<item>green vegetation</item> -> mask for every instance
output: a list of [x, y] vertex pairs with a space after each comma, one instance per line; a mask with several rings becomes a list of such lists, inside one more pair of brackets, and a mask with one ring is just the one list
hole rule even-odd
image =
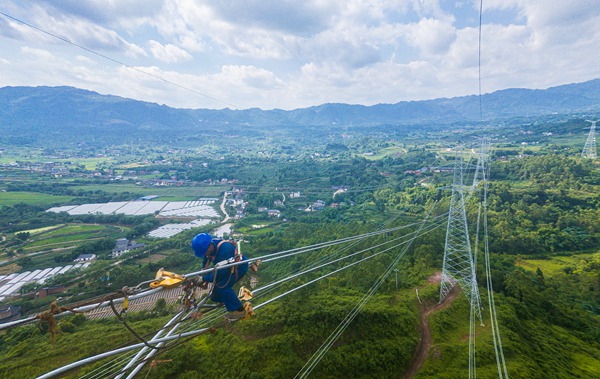
[[220, 185], [185, 187], [145, 187], [131, 183], [133, 184], [113, 184], [91, 185], [80, 185], [71, 187], [73, 190], [102, 191], [118, 194], [144, 193], [146, 195], [155, 195], [160, 197], [155, 200], [166, 201], [183, 201], [196, 200], [203, 197], [209, 198], [214, 197], [219, 197], [223, 191], [230, 187]]
[[[276, 134], [253, 139], [247, 146], [202, 146], [186, 151], [161, 147], [118, 150], [144, 152], [146, 160], [134, 155], [98, 159], [93, 169], [101, 171], [95, 177], [89, 172], [95, 159], [70, 161], [70, 177], [48, 179], [45, 173], [7, 169], [2, 188], [13, 203], [0, 201], [1, 260], [29, 269], [65, 264], [81, 253], [96, 253], [99, 258], [87, 270], [54, 277], [48, 284], [65, 284], [67, 292], [42, 299], [21, 298], [13, 301], [29, 314], [45, 310], [58, 295], [66, 305], [151, 279], [160, 267], [182, 274], [200, 269], [200, 261], [190, 254], [189, 239], [210, 227], [189, 230], [166, 240], [146, 240], [143, 236], [166, 220], [152, 216], [97, 215], [73, 216], [45, 212], [51, 205], [131, 200], [144, 195], [158, 195], [160, 200], [196, 200], [202, 197], [217, 197], [237, 187], [245, 204], [241, 219], [233, 219], [235, 233], [244, 239], [243, 252], [253, 257], [369, 232], [390, 225], [396, 226], [416, 222], [433, 206], [433, 216], [442, 215], [448, 209], [452, 173], [447, 171], [455, 154], [448, 145], [481, 133], [476, 127], [465, 127], [460, 134], [433, 127], [427, 139], [417, 133], [388, 126], [371, 129], [352, 137], [311, 138], [292, 130], [298, 141], [281, 139]], [[572, 133], [581, 129], [581, 122], [576, 120], [491, 128], [501, 142], [493, 152], [488, 208], [492, 279], [507, 366], [510, 376], [526, 378], [589, 378], [600, 376], [600, 225], [600, 167], [593, 162], [579, 159], [578, 141]], [[164, 354], [161, 359], [172, 360], [153, 367], [150, 378], [229, 377], [292, 378], [388, 266], [396, 249], [300, 290], [257, 311], [257, 316], [195, 339]], [[441, 228], [417, 239], [398, 266], [398, 285], [391, 276], [313, 371], [315, 377], [389, 378], [401, 376], [412, 364], [419, 339], [421, 308], [437, 303], [439, 286], [427, 279], [442, 267], [445, 232], [443, 222]], [[0, 333], [0, 366], [0, 376], [10, 378], [32, 377], [82, 357], [105, 351], [131, 338], [127, 331], [113, 319], [94, 321], [75, 317], [63, 318], [55, 348], [33, 325]], [[453, 303], [428, 317], [432, 338], [431, 354], [415, 378], [454, 378], [468, 376], [469, 305], [462, 294]], [[480, 378], [497, 376], [483, 269], [478, 267], [485, 326], [477, 326], [477, 367]], [[331, 254], [341, 254], [337, 246], [263, 264], [258, 274], [259, 285], [268, 284]], [[160, 302], [153, 313], [128, 314], [137, 330], [150, 333], [164, 324], [169, 308]], [[109, 257], [116, 237], [140, 238], [147, 247], [123, 255], [118, 265]], [[318, 277], [331, 270], [324, 268], [290, 280], [277, 289], [280, 293]], [[351, 248], [356, 252], [408, 232], [404, 230], [358, 243]], [[475, 197], [466, 204], [469, 222], [474, 225], [478, 209]], [[99, 363], [68, 375], [73, 378], [98, 367]], [[269, 216], [263, 208], [281, 211], [280, 217]], [[158, 185], [151, 180], [172, 180], [178, 184]], [[35, 160], [43, 163], [43, 152], [34, 151]], [[227, 206], [230, 216], [242, 208]], [[33, 355], [38, 365], [30, 367]], [[432, 142], [443, 139], [445, 146]]]
[[[44, 334], [35, 326], [28, 326], [11, 331], [1, 336], [0, 352], [4, 358], [0, 364], [0, 376], [7, 378], [32, 378], [47, 372], [50, 367], [69, 363], [74, 359], [82, 359], [101, 352], [115, 343], [120, 344], [131, 341], [131, 335], [123, 329], [123, 326], [110, 320], [88, 321], [78, 315], [63, 318], [59, 325], [61, 331], [58, 335], [54, 347], [51, 343], [48, 333]], [[149, 313], [131, 318], [130, 323], [141, 334], [155, 330], [168, 320]], [[19, 362], [30, 360], [33, 355], [37, 364], [23, 365]], [[82, 374], [71, 374], [71, 377], [78, 377]], [[82, 339], [83, 334], [86, 338]]]
[[70, 202], [74, 198], [71, 196], [57, 196], [49, 194], [40, 193], [34, 192], [28, 192], [17, 191], [13, 192], [0, 192], [0, 206], [10, 206], [22, 203], [33, 204], [31, 205], [46, 204], [53, 204], [66, 203]]
[[588, 265], [598, 264], [600, 261], [600, 252], [589, 254], [579, 254], [567, 256], [554, 256], [547, 259], [523, 259], [517, 260], [516, 265], [524, 268], [535, 273], [539, 268], [546, 276], [553, 276], [562, 272], [581, 272], [586, 270]]

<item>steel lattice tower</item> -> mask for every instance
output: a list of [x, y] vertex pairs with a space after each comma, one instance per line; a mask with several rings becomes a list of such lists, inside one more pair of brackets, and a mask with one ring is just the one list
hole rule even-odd
[[582, 158], [596, 159], [597, 157], [595, 132], [596, 126], [597, 121], [593, 121], [585, 120], [592, 123], [589, 134], [584, 147], [582, 151]]
[[489, 151], [490, 147], [490, 140], [487, 138], [483, 138], [480, 149], [478, 155], [477, 163], [475, 173], [473, 179], [472, 190], [474, 190], [481, 182], [485, 180], [485, 176], [486, 164]]
[[463, 161], [461, 157], [457, 156], [455, 166], [451, 200], [447, 228], [440, 292], [440, 303], [444, 299], [457, 282], [459, 283], [466, 296], [470, 299], [471, 303], [476, 310], [481, 321], [480, 301], [468, 229], [465, 207], [465, 198], [463, 188]]

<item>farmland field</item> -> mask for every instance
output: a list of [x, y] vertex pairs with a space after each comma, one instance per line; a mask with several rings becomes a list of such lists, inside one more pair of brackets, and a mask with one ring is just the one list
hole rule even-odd
[[25, 230], [21, 231], [24, 233], [29, 233], [33, 236], [42, 233], [47, 232], [54, 229], [59, 228], [64, 226], [64, 224], [59, 224], [57, 225], [56, 225], [45, 227], [35, 229]]
[[110, 237], [119, 238], [128, 228], [107, 225], [85, 224], [72, 224], [56, 228], [34, 235], [30, 242], [24, 246], [24, 250], [28, 252], [55, 249], [59, 249], [73, 246], [96, 239]]
[[40, 193], [32, 192], [0, 192], [0, 206], [10, 206], [21, 203], [32, 204], [44, 204], [65, 203], [70, 201], [74, 198], [71, 196], [58, 196]]
[[100, 190], [111, 193], [119, 193], [128, 192], [147, 195], [156, 195], [160, 197], [156, 200], [171, 201], [181, 201], [196, 200], [205, 197], [219, 197], [223, 191], [229, 188], [228, 186], [212, 185], [214, 186], [203, 186], [167, 187], [146, 187], [137, 185], [133, 184], [109, 184], [97, 185], [75, 186], [71, 188], [75, 189], [90, 190]]

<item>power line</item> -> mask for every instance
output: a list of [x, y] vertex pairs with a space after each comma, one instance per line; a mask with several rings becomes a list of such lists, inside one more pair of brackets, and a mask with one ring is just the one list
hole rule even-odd
[[[389, 276], [394, 270], [400, 260], [405, 254], [414, 241], [420, 234], [423, 227], [428, 220], [429, 213], [414, 233], [412, 237], [404, 247], [395, 257], [388, 267], [362, 298], [346, 316], [343, 320], [304, 366], [301, 371], [297, 373], [296, 378], [306, 378], [308, 376], [339, 337], [347, 328], [370, 299], [377, 291]], [[433, 208], [429, 211], [430, 214]]]
[[492, 332], [493, 341], [499, 378], [502, 379], [508, 379], [508, 373], [505, 361], [500, 333], [500, 329], [498, 323], [494, 297], [489, 254], [489, 238], [488, 229], [487, 206], [488, 181], [490, 174], [490, 168], [488, 164], [485, 171], [486, 172], [483, 190], [483, 208], [484, 250], [484, 255], [486, 278], [486, 283], [488, 294], [488, 303]]
[[[102, 377], [119, 377], [134, 366], [138, 364], [129, 375], [128, 378], [138, 372], [142, 365], [152, 357], [152, 352], [140, 361], [141, 356], [147, 351], [147, 345], [143, 344], [132, 345], [136, 347], [119, 348], [76, 362], [54, 370], [42, 376], [42, 378], [48, 378], [76, 367], [110, 356], [127, 352], [138, 348], [142, 349], [132, 358], [130, 353], [125, 358], [119, 357], [89, 373], [91, 378]], [[181, 321], [188, 318], [191, 312], [179, 320], [181, 313], [177, 315], [154, 336], [150, 342], [155, 343], [157, 347], [169, 339], [200, 334], [225, 313], [224, 309], [216, 309], [204, 318], [192, 322], [175, 336], [171, 336], [179, 326]], [[382, 250], [330, 272], [261, 303], [253, 307], [257, 309], [306, 286], [380, 255], [395, 248], [413, 241], [419, 236], [432, 231], [439, 227], [441, 223], [437, 222], [425, 228], [421, 227], [427, 222], [435, 220], [442, 216], [438, 216], [430, 220], [425, 219], [416, 234], [411, 235], [409, 240], [397, 243]], [[391, 228], [372, 233], [362, 234], [362, 238], [387, 233], [391, 230], [398, 230], [406, 226], [398, 228]], [[409, 236], [405, 235], [387, 242], [364, 249], [360, 253], [380, 247]], [[303, 248], [293, 250], [311, 251], [314, 246], [321, 244], [320, 248], [333, 244], [336, 240], [326, 243], [318, 244]], [[162, 330], [172, 325], [171, 329], [165, 337], [161, 337]], [[283, 256], [295, 255], [299, 251], [287, 251], [292, 254]], [[127, 359], [131, 361], [126, 365], [121, 364]], [[348, 238], [345, 242], [352, 242], [353, 238]], [[224, 265], [224, 267], [232, 265]]]
[[481, 49], [482, 43], [481, 45], [482, 37], [482, 14], [483, 0], [480, 0], [479, 15], [478, 43], [478, 80], [479, 94], [478, 99], [479, 97], [479, 103], [480, 121], [483, 121], [482, 101], [481, 68]]
[[151, 73], [130, 65], [121, 61], [76, 43], [66, 38], [53, 33], [17, 18], [0, 11], [0, 14], [12, 20], [27, 26], [33, 29], [59, 40], [76, 47], [107, 60], [126, 67], [140, 73], [161, 81], [185, 90], [218, 102], [232, 107], [236, 109], [241, 109], [234, 104], [225, 101], [201, 92]]

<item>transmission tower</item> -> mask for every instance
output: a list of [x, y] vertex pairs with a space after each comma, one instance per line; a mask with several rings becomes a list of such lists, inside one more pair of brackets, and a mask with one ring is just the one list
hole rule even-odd
[[476, 276], [469, 236], [465, 207], [465, 199], [463, 187], [463, 167], [464, 163], [461, 156], [457, 155], [455, 166], [451, 200], [447, 228], [440, 292], [440, 303], [444, 299], [457, 282], [459, 283], [462, 289], [473, 305], [481, 321], [480, 300], [479, 293], [476, 280]]
[[487, 162], [490, 145], [490, 138], [483, 138], [481, 142], [480, 150], [479, 151], [478, 156], [475, 173], [473, 179], [472, 190], [476, 189], [479, 184], [480, 183], [485, 180], [486, 161]]
[[597, 121], [593, 121], [585, 120], [592, 123], [588, 137], [584, 147], [582, 151], [582, 158], [597, 159], [596, 142], [596, 138], [595, 133], [596, 125]]

